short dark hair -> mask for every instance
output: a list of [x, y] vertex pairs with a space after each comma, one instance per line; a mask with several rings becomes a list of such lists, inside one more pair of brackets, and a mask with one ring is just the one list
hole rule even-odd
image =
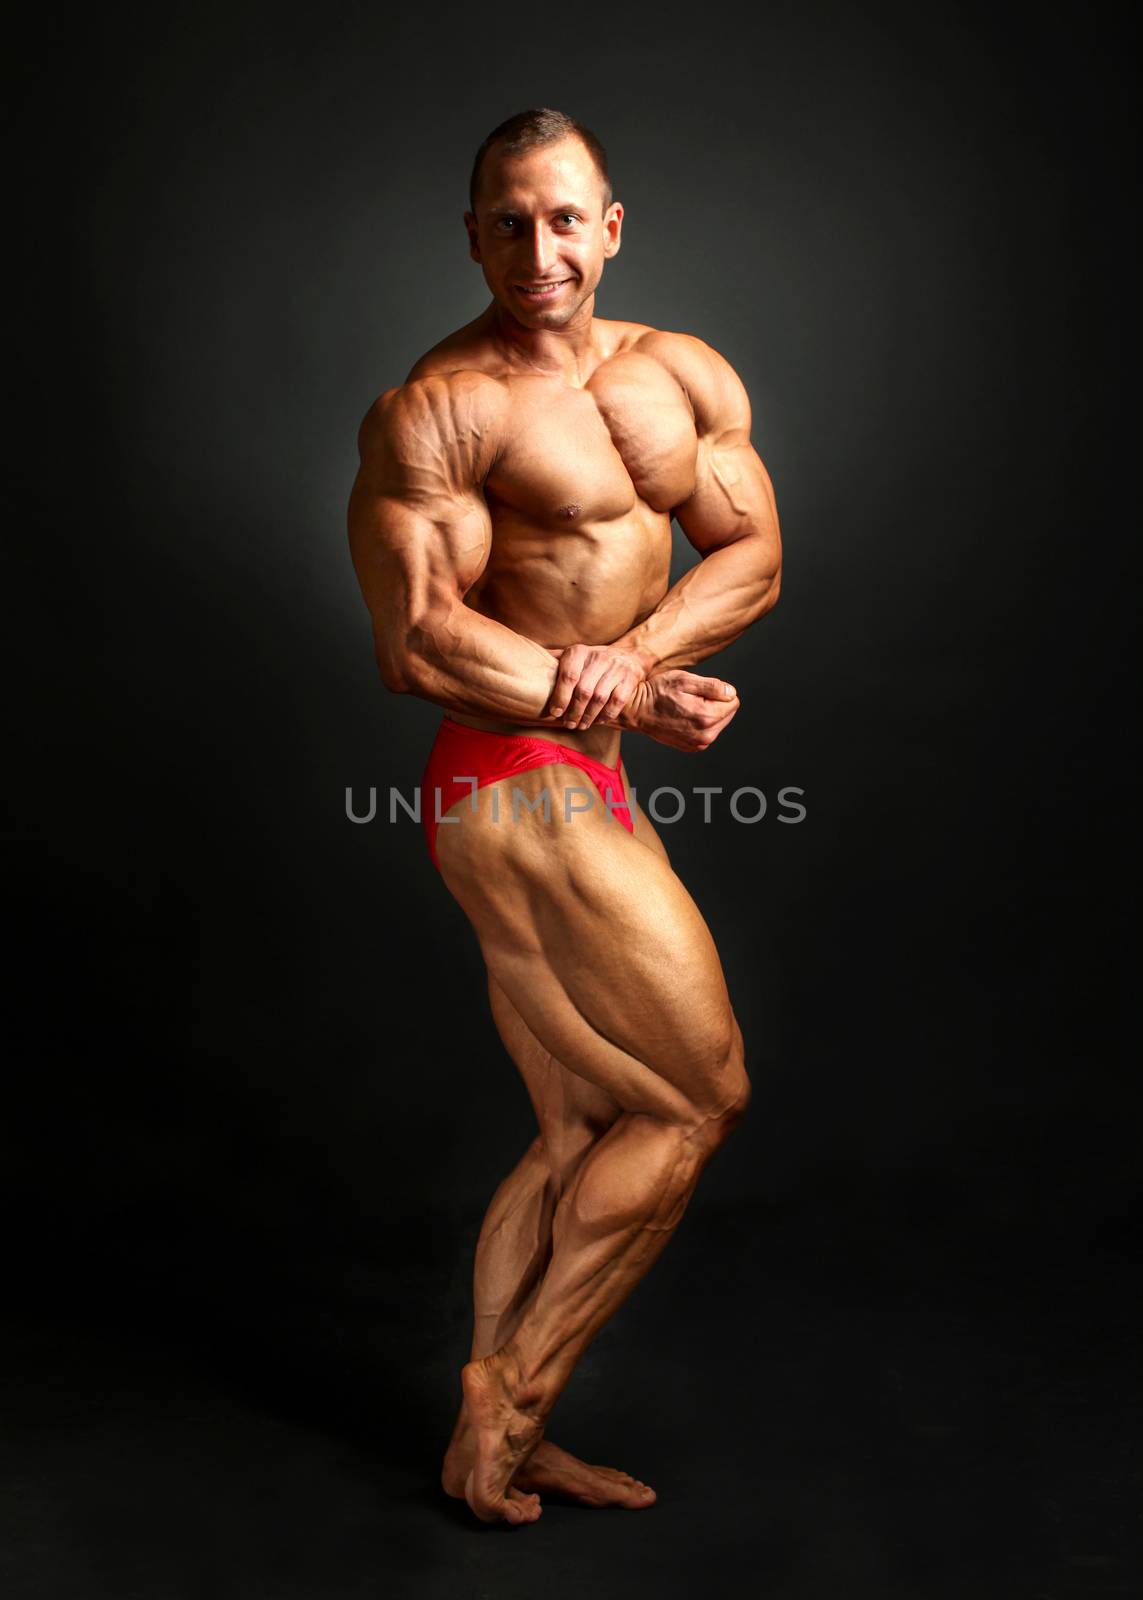
[[484, 159], [493, 146], [503, 144], [508, 155], [517, 155], [530, 149], [555, 143], [570, 137], [579, 138], [592, 157], [603, 186], [603, 210], [612, 202], [612, 190], [605, 147], [593, 132], [565, 113], [549, 108], [534, 108], [517, 113], [493, 129], [481, 143], [473, 164], [469, 187], [470, 210], [475, 211], [475, 196]]

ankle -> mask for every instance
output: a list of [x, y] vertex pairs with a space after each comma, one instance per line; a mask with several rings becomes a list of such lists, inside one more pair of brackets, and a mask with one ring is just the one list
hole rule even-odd
[[543, 1364], [513, 1335], [496, 1355], [507, 1393], [515, 1408], [542, 1419], [546, 1418], [555, 1403], [556, 1395], [548, 1379]]

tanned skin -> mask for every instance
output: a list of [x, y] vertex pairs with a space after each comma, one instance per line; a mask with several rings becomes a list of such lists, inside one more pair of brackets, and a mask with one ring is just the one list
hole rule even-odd
[[[418, 695], [475, 728], [543, 735], [615, 766], [625, 731], [692, 753], [709, 748], [740, 706], [732, 685], [689, 669], [732, 643], [777, 601], [781, 555], [772, 485], [750, 442], [750, 405], [728, 362], [698, 338], [594, 317], [594, 297], [606, 260], [619, 252], [623, 206], [609, 203], [589, 150], [574, 136], [512, 157], [493, 145], [465, 228], [493, 299], [484, 313], [433, 348], [365, 417], [349, 516], [352, 557], [372, 617], [379, 675], [390, 690]], [[534, 1522], [545, 1491], [593, 1505], [648, 1506], [655, 1492], [626, 1473], [579, 1462], [543, 1437], [548, 1417], [584, 1349], [656, 1259], [681, 1217], [703, 1167], [739, 1119], [750, 1096], [741, 1036], [711, 935], [642, 808], [632, 803], [633, 836], [599, 804], [567, 814], [559, 798], [585, 775], [556, 762], [482, 789], [447, 810], [437, 840], [444, 883], [472, 922], [486, 962], [492, 1016], [534, 1104], [540, 1134], [492, 1199], [476, 1251], [472, 1356], [462, 1373], [463, 1404], [443, 1463], [442, 1484], [485, 1521]], [[702, 559], [669, 588], [672, 516]], [[546, 785], [556, 799], [549, 817], [511, 804], [513, 786], [535, 803]]]

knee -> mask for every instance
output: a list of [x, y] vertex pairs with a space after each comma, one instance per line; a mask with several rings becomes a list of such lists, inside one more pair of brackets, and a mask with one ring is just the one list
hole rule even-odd
[[542, 1150], [552, 1185], [558, 1197], [571, 1185], [589, 1152], [608, 1129], [610, 1125], [579, 1118], [562, 1123], [554, 1128], [548, 1128], [537, 1142]]
[[749, 1096], [749, 1087], [745, 1087], [735, 1090], [733, 1098], [723, 1104], [704, 1119], [698, 1136], [704, 1163], [712, 1157], [726, 1142], [740, 1122], [744, 1114]]
[[745, 1068], [740, 1033], [730, 1054], [724, 1078], [723, 1094], [720, 1107], [711, 1120], [710, 1126], [714, 1148], [723, 1143], [741, 1122], [749, 1105], [752, 1093], [752, 1087]]
[[721, 1115], [727, 1132], [733, 1131], [744, 1117], [752, 1095], [752, 1087], [744, 1066], [740, 1067], [732, 1099]]

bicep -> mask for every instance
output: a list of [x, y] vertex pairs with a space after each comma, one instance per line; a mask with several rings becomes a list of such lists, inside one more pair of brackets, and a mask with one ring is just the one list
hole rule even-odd
[[750, 535], [773, 543], [778, 537], [776, 506], [770, 477], [751, 442], [751, 407], [745, 386], [727, 361], [703, 341], [688, 335], [670, 335], [663, 356], [684, 390], [693, 413], [698, 440], [694, 487], [689, 498], [672, 512], [690, 543], [703, 555]]
[[433, 606], [460, 602], [484, 570], [491, 547], [491, 520], [486, 503], [479, 493], [431, 496], [401, 496], [363, 480], [360, 473], [350, 501], [350, 544], [355, 567], [370, 612], [414, 614]]
[[695, 487], [689, 498], [672, 512], [690, 543], [702, 556], [751, 535], [778, 544], [778, 523], [774, 494], [769, 474], [748, 438], [737, 432], [717, 437], [700, 438], [696, 460]]
[[361, 466], [349, 500], [349, 534], [353, 563], [372, 620], [379, 661], [387, 675], [398, 679], [413, 631], [430, 618], [439, 616], [459, 605], [486, 565], [491, 548], [491, 518], [479, 484], [455, 459], [448, 442], [419, 418], [417, 428], [402, 427], [402, 418], [382, 414], [363, 430]]

